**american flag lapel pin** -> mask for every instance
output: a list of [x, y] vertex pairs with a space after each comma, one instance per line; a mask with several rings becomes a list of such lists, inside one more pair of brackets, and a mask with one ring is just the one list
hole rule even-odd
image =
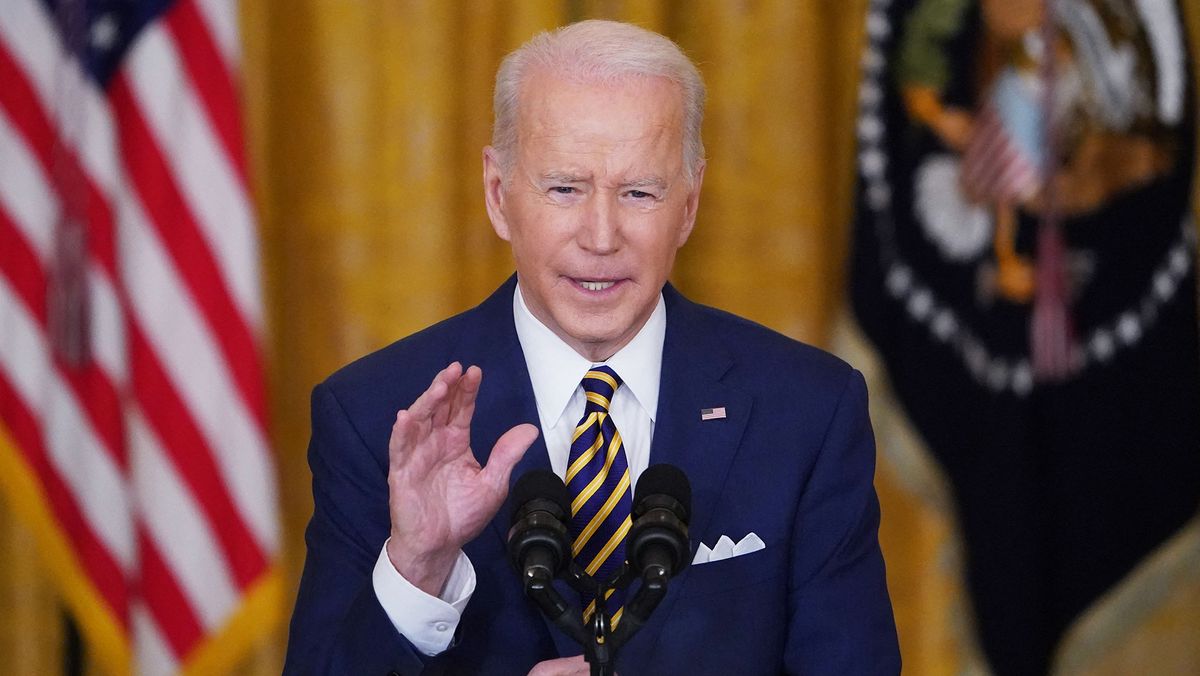
[[726, 419], [726, 407], [716, 407], [714, 408], [705, 408], [701, 409], [701, 420], [705, 421], [721, 419]]

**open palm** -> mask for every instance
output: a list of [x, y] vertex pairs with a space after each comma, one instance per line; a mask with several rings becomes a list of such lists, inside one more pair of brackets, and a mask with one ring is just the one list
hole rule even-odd
[[398, 412], [389, 443], [389, 501], [392, 529], [387, 551], [392, 564], [411, 584], [434, 596], [438, 594], [463, 545], [475, 537], [495, 514], [506, 497], [511, 470], [536, 438], [539, 430], [528, 423], [511, 428], [495, 443], [486, 466], [481, 468], [470, 449], [470, 425], [483, 372], [475, 365], [465, 370], [455, 361], [436, 375], [429, 388], [407, 409]]

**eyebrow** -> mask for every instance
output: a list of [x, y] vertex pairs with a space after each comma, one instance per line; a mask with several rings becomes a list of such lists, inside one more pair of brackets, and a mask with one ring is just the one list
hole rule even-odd
[[589, 178], [581, 174], [562, 171], [551, 171], [544, 174], [540, 177], [542, 181], [561, 183], [577, 183], [586, 182]]
[[[540, 176], [540, 182], [571, 184], [576, 183], [586, 183], [592, 179], [589, 175], [567, 171], [548, 171]], [[626, 189], [630, 188], [634, 189], [648, 187], [667, 187], [667, 181], [661, 177], [654, 175], [634, 179], [620, 183], [619, 187]]]
[[621, 183], [621, 187], [628, 188], [657, 187], [664, 187], [668, 184], [665, 180], [657, 176], [649, 176]]

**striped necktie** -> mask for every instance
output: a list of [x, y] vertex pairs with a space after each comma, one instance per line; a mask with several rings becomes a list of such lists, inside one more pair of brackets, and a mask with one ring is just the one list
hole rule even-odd
[[[631, 525], [631, 476], [621, 437], [609, 413], [610, 400], [621, 383], [619, 376], [608, 366], [600, 365], [589, 370], [582, 382], [586, 397], [585, 411], [574, 432], [566, 478], [567, 487], [572, 499], [571, 529], [574, 559], [586, 572], [598, 580], [605, 581], [625, 563], [625, 539]], [[606, 608], [615, 628], [622, 610], [623, 593], [618, 591], [606, 596]], [[583, 594], [584, 621], [590, 621], [595, 609], [593, 594]]]

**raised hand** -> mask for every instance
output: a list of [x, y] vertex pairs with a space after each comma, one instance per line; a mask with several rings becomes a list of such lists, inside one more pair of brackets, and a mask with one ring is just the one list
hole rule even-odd
[[391, 519], [391, 538], [387, 545], [389, 559], [398, 572], [419, 589], [434, 596], [439, 594], [460, 550], [486, 526], [506, 498], [510, 472], [539, 434], [535, 425], [519, 424], [502, 435], [493, 447], [486, 467], [481, 467], [470, 450], [470, 426], [483, 373], [476, 365], [464, 370], [456, 361], [436, 375], [428, 389], [407, 409], [398, 412], [389, 443], [389, 503]]

